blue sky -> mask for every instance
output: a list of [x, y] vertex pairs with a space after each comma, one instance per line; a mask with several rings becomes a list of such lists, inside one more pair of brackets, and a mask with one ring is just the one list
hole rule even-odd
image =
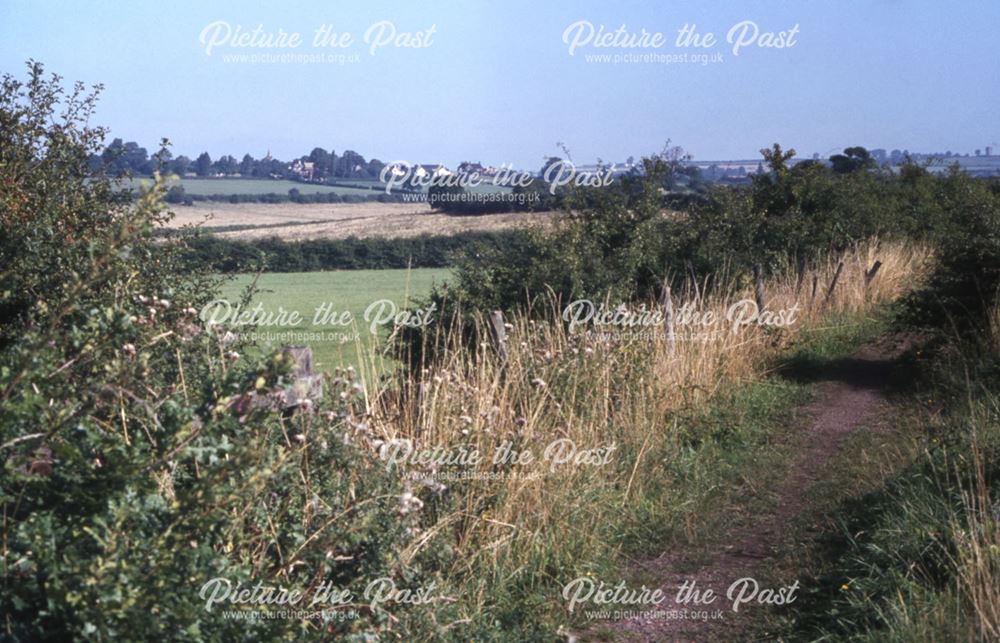
[[[751, 158], [774, 141], [796, 148], [801, 155], [828, 154], [847, 145], [966, 153], [1000, 141], [1000, 78], [995, 30], [1000, 24], [1000, 2], [899, 0], [808, 2], [444, 2], [95, 2], [1, 0], [0, 5], [0, 70], [23, 76], [23, 61], [32, 57], [68, 79], [105, 84], [98, 120], [118, 136], [153, 148], [162, 135], [173, 140], [175, 154], [263, 154], [268, 148], [280, 159], [306, 154], [317, 145], [340, 153], [351, 148], [368, 158], [456, 164], [463, 159], [535, 169], [563, 141], [579, 164], [658, 152], [668, 137], [699, 158]], [[198, 37], [216, 20], [248, 30], [298, 32], [304, 42], [295, 49], [216, 46], [210, 55]], [[571, 56], [562, 34], [578, 20], [613, 31], [662, 33], [666, 43], [656, 49], [582, 46]], [[383, 46], [371, 54], [364, 38], [367, 28], [389, 20], [398, 38], [435, 28], [423, 48]], [[588, 62], [586, 55], [702, 53], [722, 55], [717, 63]], [[279, 54], [358, 56], [357, 61], [304, 64], [300, 62], [226, 62], [225, 55]], [[703, 50], [675, 46], [677, 31], [687, 23], [716, 36], [717, 45]], [[351, 34], [352, 43], [345, 49], [314, 48], [311, 39], [323, 24]], [[758, 27], [758, 38], [734, 56], [725, 35], [733, 25], [750, 20]], [[797, 25], [793, 47], [757, 47], [765, 32], [787, 31]]]

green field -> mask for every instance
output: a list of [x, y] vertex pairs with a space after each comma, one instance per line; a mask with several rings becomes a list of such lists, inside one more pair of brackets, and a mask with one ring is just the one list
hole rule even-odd
[[[359, 365], [376, 338], [381, 341], [388, 333], [388, 326], [381, 326], [377, 335], [373, 335], [364, 316], [367, 308], [379, 300], [389, 300], [400, 310], [412, 304], [413, 299], [428, 295], [433, 284], [441, 284], [450, 274], [449, 269], [414, 269], [410, 270], [370, 270], [263, 274], [257, 282], [259, 292], [245, 311], [252, 311], [259, 301], [263, 313], [271, 315], [274, 322], [282, 312], [298, 311], [302, 321], [294, 325], [264, 325], [256, 327], [261, 351], [267, 351], [285, 344], [308, 344], [313, 348], [314, 368], [329, 370], [341, 365]], [[253, 281], [253, 275], [239, 275], [224, 285], [221, 297], [236, 306], [245, 287]], [[324, 306], [333, 312], [328, 323], [314, 323], [317, 310]], [[340, 324], [344, 312], [350, 313], [354, 323]], [[373, 308], [370, 319], [374, 319], [380, 311]], [[388, 312], [392, 309], [387, 303], [382, 312]]]
[[[295, 182], [286, 180], [227, 178], [184, 178], [179, 181], [186, 193], [190, 195], [201, 196], [238, 194], [243, 195], [256, 195], [272, 193], [287, 194], [290, 189], [295, 188], [302, 194], [327, 193], [336, 193], [340, 195], [356, 195], [365, 196], [378, 194], [379, 183], [372, 182], [348, 181], [352, 184], [370, 183], [375, 189], [364, 189], [360, 187], [345, 187]], [[141, 185], [149, 185], [153, 182], [147, 178], [133, 178], [128, 185], [134, 190], [138, 190]]]

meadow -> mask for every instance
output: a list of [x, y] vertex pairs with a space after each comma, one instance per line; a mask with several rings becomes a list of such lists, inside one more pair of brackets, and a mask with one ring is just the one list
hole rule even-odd
[[[387, 336], [386, 326], [382, 324], [374, 335], [364, 317], [367, 308], [380, 300], [388, 300], [400, 310], [413, 306], [414, 299], [421, 298], [428, 294], [433, 285], [442, 283], [450, 274], [449, 269], [414, 269], [410, 270], [364, 270], [251, 275], [243, 274], [234, 276], [221, 288], [220, 297], [235, 305], [241, 298], [247, 287], [256, 282], [257, 292], [245, 310], [260, 304], [263, 312], [277, 315], [280, 310], [298, 312], [302, 318], [301, 324], [282, 326], [261, 326], [251, 331], [261, 338], [257, 349], [266, 353], [285, 344], [306, 344], [312, 347], [314, 368], [329, 371], [340, 366], [360, 366], [363, 358]], [[370, 320], [387, 313], [391, 307], [387, 304], [385, 309], [372, 310]], [[316, 310], [330, 311], [327, 323], [322, 323], [323, 317], [316, 318]], [[351, 313], [352, 323], [340, 324], [344, 312]]]

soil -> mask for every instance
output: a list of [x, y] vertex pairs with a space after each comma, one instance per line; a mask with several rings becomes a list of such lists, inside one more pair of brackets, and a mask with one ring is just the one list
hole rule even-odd
[[[877, 416], [877, 411], [884, 407], [886, 394], [898, 381], [895, 365], [897, 358], [917, 340], [911, 336], [893, 336], [867, 346], [851, 357], [819, 370], [788, 370], [782, 374], [787, 378], [818, 382], [819, 393], [815, 401], [806, 409], [811, 420], [784, 478], [772, 491], [773, 501], [766, 504], [771, 508], [757, 515], [749, 526], [737, 530], [726, 539], [727, 544], [697, 559], [706, 562], [694, 565], [682, 554], [672, 552], [637, 563], [643, 577], [654, 577], [667, 598], [658, 608], [663, 611], [686, 608], [673, 602], [682, 583], [694, 584], [701, 591], [711, 589], [718, 598], [710, 605], [694, 605], [693, 600], [687, 607], [710, 613], [722, 609], [722, 619], [664, 618], [623, 620], [603, 624], [613, 641], [694, 641], [743, 640], [739, 635], [739, 621], [731, 611], [732, 601], [726, 598], [727, 589], [738, 579], [750, 577], [765, 567], [777, 549], [790, 535], [791, 525], [806, 509], [806, 493], [822, 478], [826, 466], [847, 437]], [[745, 611], [759, 606], [752, 604], [744, 607]]]

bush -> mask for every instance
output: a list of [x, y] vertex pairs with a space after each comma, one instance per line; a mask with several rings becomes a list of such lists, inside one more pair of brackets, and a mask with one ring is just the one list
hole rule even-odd
[[4, 75], [0, 96], [0, 266], [0, 502], [3, 511], [0, 610], [5, 640], [233, 640], [343, 637], [352, 632], [372, 638], [388, 625], [419, 635], [429, 624], [424, 609], [397, 604], [361, 610], [355, 620], [225, 618], [226, 604], [207, 609], [200, 589], [212, 579], [303, 589], [327, 580], [360, 596], [367, 582], [385, 576], [404, 588], [425, 581], [430, 570], [421, 556], [441, 556], [432, 547], [404, 565], [397, 553], [410, 544], [415, 517], [399, 513], [404, 486], [375, 459], [362, 418], [365, 411], [350, 372], [329, 385], [330, 394], [289, 417], [278, 401], [290, 365], [283, 355], [246, 360], [221, 328], [200, 325], [195, 312], [215, 294], [215, 282], [182, 266], [183, 238], [154, 239], [152, 231], [170, 216], [163, 210], [164, 181], [160, 179], [133, 204], [105, 175], [92, 173], [85, 160], [99, 146], [104, 131], [85, 126], [96, 98], [79, 87], [64, 95], [58, 77], [46, 80], [41, 65], [31, 64], [27, 83]]

